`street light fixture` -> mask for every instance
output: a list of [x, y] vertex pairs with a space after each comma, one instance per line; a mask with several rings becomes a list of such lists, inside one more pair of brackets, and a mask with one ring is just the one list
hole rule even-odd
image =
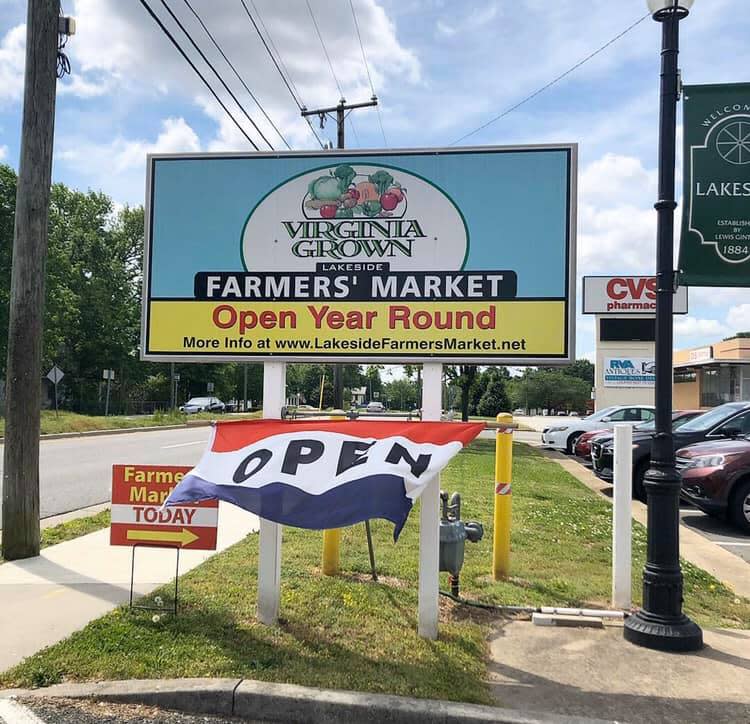
[[657, 212], [657, 275], [655, 352], [656, 362], [655, 398], [656, 416], [650, 468], [646, 473], [644, 486], [648, 495], [647, 560], [643, 573], [643, 607], [625, 621], [624, 638], [630, 642], [650, 648], [669, 651], [690, 651], [702, 648], [702, 630], [682, 612], [683, 582], [679, 559], [679, 505], [680, 477], [676, 470], [671, 421], [673, 374], [673, 302], [674, 286], [673, 253], [674, 240], [676, 113], [679, 92], [678, 75], [679, 21], [688, 14], [694, 0], [646, 0], [654, 20], [662, 23], [661, 100], [659, 142], [659, 198], [655, 205]]

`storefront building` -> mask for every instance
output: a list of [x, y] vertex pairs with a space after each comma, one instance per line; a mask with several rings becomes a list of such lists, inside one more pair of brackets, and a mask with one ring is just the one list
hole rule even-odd
[[738, 401], [750, 401], [750, 336], [737, 336], [706, 347], [675, 351], [674, 356], [674, 374], [673, 405], [675, 409], [687, 409], [710, 408], [727, 402]]

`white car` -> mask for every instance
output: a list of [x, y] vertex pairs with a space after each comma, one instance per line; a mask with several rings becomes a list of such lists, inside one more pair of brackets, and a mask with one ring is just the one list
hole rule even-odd
[[185, 414], [190, 414], [202, 412], [224, 412], [225, 408], [225, 404], [217, 398], [213, 397], [196, 397], [191, 399], [178, 409]]
[[378, 401], [372, 401], [368, 403], [366, 408], [367, 412], [381, 412], [385, 410], [383, 403]]
[[654, 407], [649, 405], [626, 406], [622, 405], [607, 407], [585, 418], [550, 424], [542, 433], [542, 444], [572, 454], [578, 437], [585, 432], [603, 429], [613, 429], [615, 423], [632, 423], [633, 425], [652, 420], [655, 416]]

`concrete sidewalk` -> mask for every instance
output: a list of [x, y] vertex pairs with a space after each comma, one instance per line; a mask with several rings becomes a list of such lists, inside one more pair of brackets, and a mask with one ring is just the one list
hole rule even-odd
[[641, 724], [662, 722], [734, 724], [750, 722], [750, 630], [704, 630], [705, 649], [689, 654], [666, 653], [638, 647], [623, 640], [622, 626], [608, 626], [603, 629], [535, 626], [529, 622], [509, 621], [496, 623], [490, 642], [491, 662], [489, 667], [491, 687], [499, 702], [523, 711], [532, 710], [570, 716], [592, 717]]
[[[3, 604], [0, 625], [0, 671], [7, 669], [44, 647], [56, 643], [105, 613], [128, 601], [131, 570], [131, 547], [109, 546], [109, 532], [108, 528], [42, 550], [39, 557], [0, 564], [0, 600]], [[139, 548], [136, 552], [134, 591], [142, 595], [174, 579], [176, 554], [172, 550]], [[230, 504], [220, 503], [217, 551], [223, 550], [258, 529], [257, 517]], [[209, 558], [214, 551], [187, 551], [180, 552], [180, 574], [187, 572]]]

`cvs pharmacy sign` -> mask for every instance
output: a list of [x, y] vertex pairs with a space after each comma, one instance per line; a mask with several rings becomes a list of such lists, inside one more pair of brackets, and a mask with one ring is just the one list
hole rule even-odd
[[[588, 276], [583, 278], [583, 314], [625, 315], [630, 314], [655, 314], [657, 285], [655, 277], [614, 276], [610, 277], [600, 276]], [[675, 314], [687, 314], [687, 287], [679, 287], [675, 293], [673, 302]]]

